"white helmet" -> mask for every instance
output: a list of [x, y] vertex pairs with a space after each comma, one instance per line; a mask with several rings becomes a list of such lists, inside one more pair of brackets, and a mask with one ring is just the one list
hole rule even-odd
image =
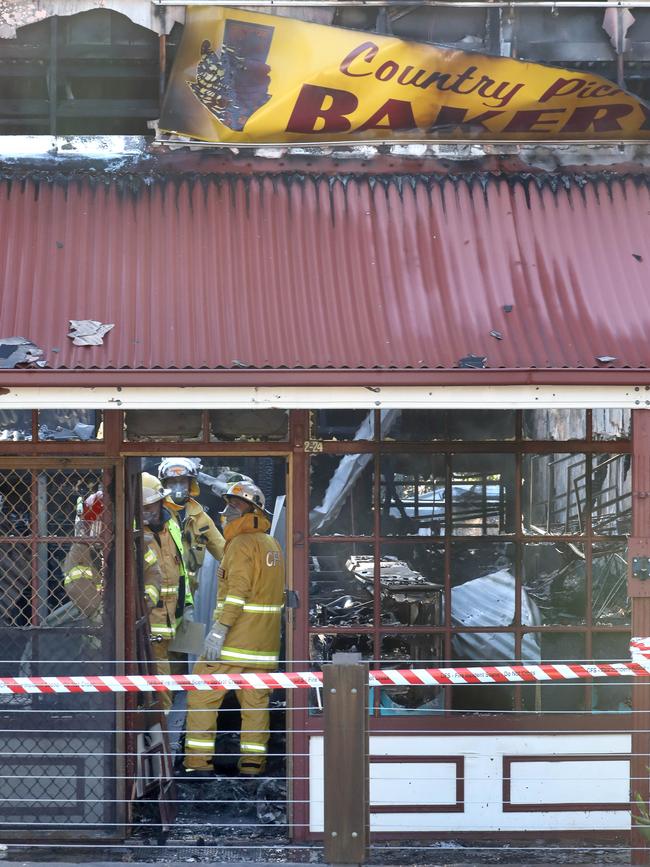
[[190, 480], [190, 496], [197, 497], [200, 492], [198, 481], [198, 474], [201, 467], [201, 463], [199, 459], [184, 457], [170, 457], [163, 459], [158, 468], [158, 477], [163, 482], [168, 479], [183, 477], [188, 477]]
[[141, 475], [142, 491], [142, 504], [145, 506], [153, 504], [166, 498], [169, 494], [169, 490], [163, 487], [161, 483], [156, 477], [144, 471]]
[[236, 497], [249, 503], [257, 509], [261, 511], [265, 511], [265, 497], [259, 487], [250, 481], [241, 480], [236, 482], [230, 486], [224, 496], [226, 500], [231, 497]]

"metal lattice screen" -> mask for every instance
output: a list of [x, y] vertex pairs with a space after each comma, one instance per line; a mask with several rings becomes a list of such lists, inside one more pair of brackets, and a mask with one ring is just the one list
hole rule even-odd
[[[115, 674], [115, 539], [113, 469], [99, 466], [48, 467], [34, 461], [35, 466], [0, 468], [0, 673], [4, 676]], [[25, 840], [43, 835], [56, 838], [57, 830], [83, 829], [84, 836], [114, 834], [118, 818], [115, 805], [120, 765], [115, 696], [52, 694], [46, 695], [0, 696], [0, 838], [20, 834]]]

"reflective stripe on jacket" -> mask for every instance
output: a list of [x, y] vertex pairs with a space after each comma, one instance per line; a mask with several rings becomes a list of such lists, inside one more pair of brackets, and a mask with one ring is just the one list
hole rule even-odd
[[219, 574], [219, 584], [215, 619], [230, 628], [220, 657], [224, 662], [272, 670], [278, 665], [285, 580], [284, 558], [278, 542], [267, 534], [271, 524], [267, 518], [257, 513], [248, 513], [226, 525], [226, 547]]
[[183, 557], [183, 547], [180, 529], [174, 518], [170, 517], [160, 532], [145, 536], [156, 558], [161, 577], [157, 603], [149, 615], [151, 635], [167, 639], [173, 639], [185, 606], [194, 604]]

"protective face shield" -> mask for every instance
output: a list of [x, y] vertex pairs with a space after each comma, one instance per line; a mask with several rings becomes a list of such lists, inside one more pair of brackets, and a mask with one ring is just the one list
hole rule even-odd
[[220, 518], [221, 526], [224, 528], [231, 522], [239, 518], [250, 508], [247, 503], [241, 501], [238, 503], [228, 499], [226, 502], [226, 506], [220, 514]]
[[190, 498], [190, 478], [186, 476], [167, 478], [165, 481], [170, 492], [169, 496], [175, 504], [181, 506], [186, 504]]

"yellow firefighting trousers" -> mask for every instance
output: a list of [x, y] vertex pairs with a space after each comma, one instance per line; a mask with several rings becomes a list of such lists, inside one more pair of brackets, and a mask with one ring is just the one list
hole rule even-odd
[[[187, 693], [188, 714], [185, 747], [185, 767], [192, 769], [213, 770], [212, 760], [214, 749], [218, 712], [225, 698], [226, 690], [192, 691]], [[263, 772], [266, 766], [267, 745], [269, 738], [269, 690], [255, 689], [236, 690], [236, 696], [241, 708], [241, 725], [239, 771], [243, 774], [256, 775]], [[260, 668], [244, 668], [219, 662], [211, 663], [199, 659], [193, 670], [193, 674], [201, 675], [210, 674], [260, 673]]]
[[[163, 639], [150, 642], [152, 654], [155, 664], [155, 671], [157, 675], [181, 674], [187, 672], [187, 658], [185, 654], [179, 654], [169, 650], [169, 645], [173, 639]], [[166, 711], [170, 709], [172, 705], [175, 693], [168, 691], [158, 693], [161, 706]]]

